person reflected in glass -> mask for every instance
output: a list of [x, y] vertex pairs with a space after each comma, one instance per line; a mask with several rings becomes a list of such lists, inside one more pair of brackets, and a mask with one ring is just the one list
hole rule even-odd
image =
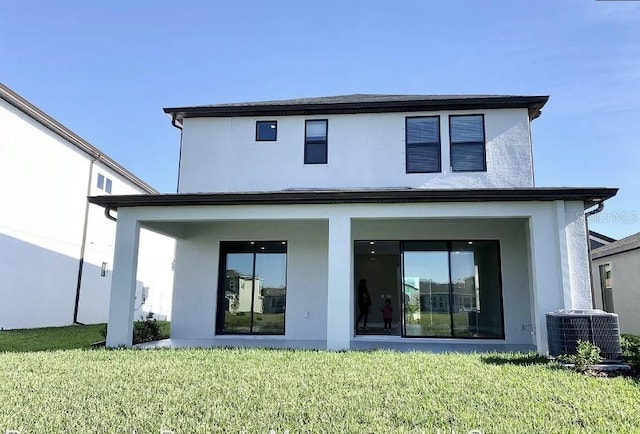
[[357, 289], [357, 301], [359, 313], [355, 324], [356, 330], [358, 330], [358, 326], [361, 320], [364, 320], [363, 326], [360, 330], [366, 331], [367, 328], [368, 316], [371, 310], [372, 301], [367, 287], [365, 279], [360, 279]]

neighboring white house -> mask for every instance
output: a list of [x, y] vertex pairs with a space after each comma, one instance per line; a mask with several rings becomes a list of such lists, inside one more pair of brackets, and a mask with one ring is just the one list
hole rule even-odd
[[[0, 212], [0, 328], [8, 329], [106, 322], [109, 303], [116, 223], [104, 217], [103, 208], [88, 203], [87, 196], [133, 194], [158, 194], [155, 190], [97, 149], [5, 86], [0, 84], [0, 195], [3, 205]], [[134, 281], [136, 288], [136, 317], [152, 312], [163, 318], [171, 313], [172, 268], [175, 246], [173, 239], [146, 230], [141, 233], [140, 257], [137, 277]]]
[[640, 335], [640, 232], [592, 250], [592, 274], [594, 286], [594, 307], [610, 312], [619, 314], [620, 332], [625, 333]]
[[[94, 197], [89, 200], [119, 214], [107, 346], [131, 345], [134, 280], [140, 228], [151, 228], [177, 238], [170, 346], [257, 345], [338, 349], [353, 348], [424, 348], [434, 350], [547, 350], [545, 313], [562, 308], [591, 308], [587, 229], [584, 211], [617, 194], [614, 188], [535, 188], [530, 125], [548, 99], [544, 96], [442, 96], [352, 95], [347, 96], [164, 109], [182, 132], [178, 194], [137, 196], [121, 195]], [[356, 286], [365, 278], [373, 301], [367, 330], [356, 330]], [[383, 334], [380, 307], [388, 297], [394, 306], [392, 334]], [[237, 277], [252, 285], [253, 296], [232, 288]], [[244, 300], [241, 310], [235, 300], [236, 295]]]

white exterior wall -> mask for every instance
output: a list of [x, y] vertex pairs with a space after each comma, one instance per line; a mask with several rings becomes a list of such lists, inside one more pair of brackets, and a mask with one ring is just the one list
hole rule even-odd
[[[576, 308], [591, 303], [590, 293], [584, 289], [589, 277], [585, 270], [586, 232], [580, 229], [585, 217], [572, 213], [578, 202], [486, 202], [472, 203], [255, 206], [144, 207], [123, 209], [129, 229], [123, 229], [123, 234], [132, 234], [134, 222], [152, 225], [156, 222], [162, 223], [164, 229], [182, 237], [178, 243], [173, 307], [172, 338], [214, 339], [219, 241], [288, 240], [286, 334], [282, 339], [327, 339], [327, 347], [333, 349], [348, 347], [353, 335], [353, 241], [360, 239], [500, 239], [505, 323], [505, 344], [534, 344], [539, 352], [547, 352], [546, 313], [563, 308]], [[128, 305], [123, 302], [121, 306], [111, 305], [115, 320], [126, 322]], [[109, 341], [114, 345], [131, 344], [129, 336], [113, 334]], [[126, 293], [136, 288], [115, 287], [111, 289], [121, 295], [119, 299], [126, 300]], [[130, 245], [134, 242], [127, 237], [121, 242]], [[131, 272], [131, 267], [125, 267], [122, 273]], [[571, 268], [560, 264], [574, 264]], [[121, 276], [119, 281], [129, 281]]]
[[602, 294], [599, 267], [605, 264], [611, 264], [612, 289], [614, 313], [618, 314], [621, 333], [640, 335], [640, 250], [636, 249], [593, 260], [592, 272], [594, 287], [594, 308], [603, 309]]
[[[527, 109], [495, 109], [485, 110], [368, 114], [266, 117], [198, 118], [185, 119], [182, 140], [179, 193], [208, 192], [272, 191], [290, 188], [352, 188], [375, 187], [468, 188], [533, 187], [533, 165], [528, 113]], [[484, 114], [485, 126], [487, 172], [451, 173], [450, 164], [448, 114]], [[440, 115], [442, 173], [430, 174], [407, 174], [405, 158], [405, 117], [410, 116], [429, 116]], [[305, 119], [328, 119], [328, 164], [304, 164]], [[278, 120], [277, 142], [255, 142], [256, 120]]]
[[219, 222], [191, 227], [187, 230], [183, 239], [179, 239], [177, 244], [171, 336], [177, 338], [213, 338], [215, 330], [219, 258], [220, 241], [287, 241], [287, 288], [285, 321], [287, 338], [295, 339], [326, 340], [327, 290], [327, 245], [328, 227], [326, 221], [277, 221], [273, 222]]
[[[73, 319], [89, 175], [92, 163], [91, 157], [0, 98], [0, 195], [4, 204], [0, 213], [0, 328], [6, 329], [69, 325]], [[102, 207], [90, 206], [78, 321], [92, 323], [105, 322], [109, 301], [110, 271], [105, 278], [100, 277], [100, 265], [106, 261], [112, 269], [115, 228], [115, 223], [105, 218]], [[167, 267], [170, 275], [159, 273], [152, 266], [149, 272], [142, 264], [139, 279], [143, 282], [158, 287], [158, 291], [171, 291], [171, 261], [173, 257], [173, 240], [155, 234], [143, 235], [143, 246], [150, 244], [140, 263], [159, 263]], [[113, 180], [112, 194], [144, 193], [141, 189], [100, 164], [94, 164], [91, 194], [103, 194], [96, 187], [97, 174], [102, 173]], [[164, 300], [161, 308], [170, 313], [170, 302]]]

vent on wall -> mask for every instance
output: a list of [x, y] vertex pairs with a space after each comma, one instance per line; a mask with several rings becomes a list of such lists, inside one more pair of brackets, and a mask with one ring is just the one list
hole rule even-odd
[[564, 354], [575, 354], [578, 340], [588, 341], [599, 347], [601, 351], [601, 356], [606, 360], [617, 361], [621, 360], [621, 347], [618, 320], [618, 315], [598, 310], [569, 310], [565, 309], [546, 314], [549, 349], [550, 356], [556, 356]]

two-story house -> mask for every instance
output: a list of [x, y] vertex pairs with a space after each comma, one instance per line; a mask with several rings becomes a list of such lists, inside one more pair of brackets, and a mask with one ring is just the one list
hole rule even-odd
[[[117, 213], [117, 237], [107, 345], [130, 345], [137, 247], [141, 228], [150, 228], [177, 238], [177, 248], [170, 346], [256, 345], [337, 349], [356, 348], [421, 348], [435, 350], [547, 350], [545, 313], [562, 308], [591, 308], [586, 210], [615, 195], [616, 188], [535, 188], [530, 124], [547, 101], [547, 96], [480, 96], [354, 95], [333, 97], [164, 109], [182, 132], [178, 195], [96, 196], [91, 201]], [[356, 289], [363, 278], [369, 291], [371, 313], [359, 311]], [[388, 298], [393, 308], [391, 333], [384, 333], [380, 308]], [[369, 316], [355, 326], [362, 312]]]
[[[116, 229], [116, 223], [104, 217], [104, 209], [88, 203], [87, 196], [104, 195], [134, 195], [157, 194], [157, 191], [107, 155], [9, 88], [0, 84], [0, 230], [0, 329], [16, 329], [107, 322]], [[173, 239], [143, 229], [138, 273], [135, 277], [135, 319], [154, 313], [161, 318], [169, 317], [171, 308], [172, 266], [175, 244]]]

